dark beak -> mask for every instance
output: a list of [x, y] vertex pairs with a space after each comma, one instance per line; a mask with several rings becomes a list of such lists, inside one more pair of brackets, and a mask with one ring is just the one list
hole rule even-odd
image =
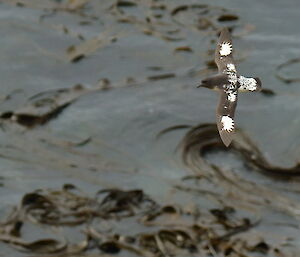
[[208, 88], [209, 88], [208, 83], [207, 85], [207, 80], [202, 80], [200, 85], [197, 86], [197, 88], [203, 87]]

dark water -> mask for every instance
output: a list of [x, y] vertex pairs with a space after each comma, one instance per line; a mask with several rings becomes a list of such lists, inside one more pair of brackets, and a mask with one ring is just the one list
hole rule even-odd
[[[94, 194], [97, 190], [107, 188], [121, 188], [127, 190], [140, 188], [160, 204], [196, 205], [208, 209], [219, 205], [208, 200], [203, 196], [176, 190], [175, 185], [191, 186], [181, 180], [184, 176], [195, 175], [195, 169], [184, 165], [176, 148], [188, 129], [176, 130], [157, 138], [159, 132], [169, 127], [182, 124], [195, 125], [206, 123], [214, 123], [217, 94], [208, 90], [196, 88], [197, 83], [208, 74], [215, 72], [207, 70], [206, 62], [212, 59], [207, 50], [214, 50], [216, 35], [215, 28], [210, 27], [202, 29], [198, 27], [200, 8], [195, 7], [172, 16], [167, 14], [187, 1], [153, 1], [168, 5], [168, 10], [155, 10], [156, 14], [163, 13], [162, 22], [150, 26], [146, 19], [155, 13], [148, 8], [152, 1], [138, 1], [138, 6], [122, 7], [117, 11], [110, 8], [114, 1], [87, 1], [86, 9], [81, 12], [61, 8], [54, 11], [56, 1], [24, 1], [24, 7], [16, 6], [15, 1], [1, 1], [0, 9], [1, 45], [0, 55], [1, 99], [0, 113], [22, 111], [32, 96], [44, 92], [51, 98], [54, 94], [48, 91], [64, 88], [72, 89], [77, 84], [84, 85], [84, 90], [61, 93], [62, 102], [70, 103], [57, 117], [44, 124], [29, 128], [22, 126], [11, 120], [3, 119], [0, 148], [1, 164], [0, 180], [1, 214], [4, 218], [12, 207], [18, 205], [23, 195], [39, 188], [59, 188], [66, 183], [72, 183], [88, 194]], [[215, 21], [215, 27], [233, 26], [235, 56], [239, 63], [239, 72], [247, 76], [254, 75], [262, 79], [264, 87], [275, 91], [274, 97], [260, 94], [240, 94], [236, 117], [237, 126], [247, 134], [270, 163], [288, 168], [298, 162], [300, 151], [299, 82], [287, 84], [276, 77], [276, 67], [292, 58], [300, 57], [299, 3], [295, 0], [277, 1], [208, 1], [214, 7], [208, 17]], [[300, 247], [299, 232], [300, 203], [299, 198], [299, 178], [281, 180], [266, 176], [246, 166], [238, 155], [221, 150], [208, 152], [206, 159], [236, 177], [241, 178], [240, 188], [226, 183], [218, 186], [227, 192], [231, 191], [241, 196], [235, 199], [249, 211], [258, 213], [262, 220], [250, 235], [261, 238], [275, 248], [282, 248], [283, 256], [292, 256]], [[5, 243], [0, 243], [0, 256], [28, 256], [32, 253], [22, 253]], [[238, 21], [220, 23], [213, 18], [223, 13], [221, 7], [227, 8], [229, 13], [238, 15]], [[73, 45], [87, 46], [84, 56], [68, 56], [67, 49]], [[287, 77], [298, 77], [299, 63], [281, 70]], [[98, 90], [99, 80], [109, 79], [109, 90]], [[233, 199], [224, 195], [223, 201], [238, 206]], [[133, 223], [132, 228], [138, 233], [144, 229]], [[187, 46], [193, 51], [179, 51], [174, 49]], [[34, 231], [38, 236], [44, 233], [30, 228], [23, 233]], [[123, 233], [127, 229], [127, 224], [117, 227]], [[70, 232], [72, 241], [81, 235]], [[262, 198], [272, 202], [264, 205], [258, 198]], [[152, 77], [166, 74], [167, 78], [163, 79]], [[252, 181], [256, 186], [251, 193]], [[86, 140], [87, 144], [75, 145]], [[269, 256], [280, 256], [271, 252]], [[98, 37], [92, 42], [88, 40]]]

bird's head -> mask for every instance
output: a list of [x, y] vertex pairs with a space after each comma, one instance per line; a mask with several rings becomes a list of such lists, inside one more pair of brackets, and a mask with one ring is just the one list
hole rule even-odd
[[201, 81], [200, 85], [197, 86], [197, 88], [203, 87], [211, 89], [213, 89], [212, 84], [208, 82], [210, 81], [206, 79], [205, 79]]

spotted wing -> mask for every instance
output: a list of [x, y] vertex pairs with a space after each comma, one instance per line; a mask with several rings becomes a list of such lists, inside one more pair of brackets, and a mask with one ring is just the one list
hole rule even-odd
[[215, 61], [217, 65], [219, 72], [223, 73], [227, 68], [227, 64], [234, 64], [233, 56], [232, 53], [233, 49], [232, 44], [232, 39], [230, 33], [227, 28], [223, 28], [221, 31], [216, 48], [215, 53]]
[[217, 123], [217, 125], [221, 139], [227, 148], [231, 142], [233, 138], [235, 127], [234, 120], [234, 116], [235, 110], [237, 103], [237, 98], [238, 92], [236, 91], [229, 93], [227, 93], [223, 91], [221, 91], [220, 96], [220, 98], [216, 113]]
[[239, 91], [246, 92], [250, 91], [248, 92], [260, 91], [261, 89], [261, 82], [259, 78], [248, 78], [243, 76], [239, 76], [238, 79], [239, 87]]

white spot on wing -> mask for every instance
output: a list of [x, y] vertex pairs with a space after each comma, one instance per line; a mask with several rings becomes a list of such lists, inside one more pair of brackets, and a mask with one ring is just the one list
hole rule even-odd
[[228, 78], [228, 82], [233, 85], [237, 85], [236, 84], [238, 80], [237, 76], [235, 72], [227, 72]]
[[219, 53], [220, 53], [221, 56], [227, 56], [231, 54], [232, 50], [232, 44], [228, 42], [225, 42], [221, 44]]
[[227, 99], [231, 102], [235, 102], [236, 100], [237, 95], [236, 92], [230, 92], [229, 94], [228, 92]]
[[238, 79], [239, 85], [240, 83], [240, 88], [241, 90], [254, 91], [257, 89], [257, 83], [255, 79], [253, 78], [247, 78], [243, 76], [240, 76]]
[[228, 63], [226, 66], [228, 71], [232, 72], [236, 72], [236, 69], [234, 64], [232, 63]]
[[224, 130], [228, 132], [230, 132], [234, 130], [234, 121], [231, 117], [227, 116], [222, 116], [221, 120], [222, 126], [222, 130]]
[[228, 82], [232, 85], [234, 86], [231, 88], [236, 88], [236, 86], [238, 79], [237, 77], [235, 65], [232, 63], [228, 63], [226, 66], [226, 70], [223, 72], [227, 74], [228, 78]]

